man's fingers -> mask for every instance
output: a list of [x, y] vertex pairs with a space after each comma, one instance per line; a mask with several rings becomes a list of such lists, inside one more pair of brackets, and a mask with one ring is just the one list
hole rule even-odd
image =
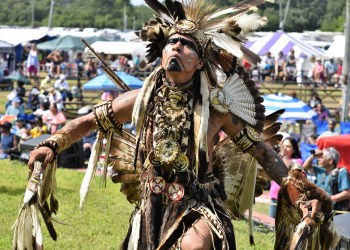
[[315, 199], [316, 200], [312, 200], [311, 203], [311, 218], [315, 219], [316, 214], [317, 212], [321, 212], [322, 207], [322, 203], [319, 201]]
[[42, 162], [43, 166], [45, 166], [52, 161], [54, 156], [53, 151], [49, 148], [45, 147], [41, 147], [31, 152], [30, 158], [28, 162], [28, 167], [32, 170], [33, 170], [35, 161], [39, 161]]

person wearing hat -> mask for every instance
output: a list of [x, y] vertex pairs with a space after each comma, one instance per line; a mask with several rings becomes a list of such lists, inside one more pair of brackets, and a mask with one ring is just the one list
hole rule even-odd
[[56, 104], [58, 110], [61, 112], [64, 106], [63, 98], [61, 92], [57, 90], [52, 87], [51, 86], [48, 90], [47, 88], [48, 95], [48, 99], [50, 104]]
[[16, 97], [12, 100], [12, 103], [6, 110], [5, 114], [7, 115], [16, 116], [20, 115], [24, 115], [25, 113], [24, 107], [21, 105], [21, 101], [20, 98]]
[[[261, 58], [245, 47], [239, 39], [241, 31], [250, 31], [267, 21], [255, 14], [245, 15], [260, 1], [239, 3], [226, 11], [212, 1], [196, 1], [190, 2], [166, 1], [166, 7], [157, 1], [148, 1], [155, 3], [151, 7], [161, 15], [147, 22], [137, 35], [144, 41], [149, 43], [147, 57], [149, 64], [161, 56], [161, 63], [145, 81], [141, 90], [133, 90], [95, 106], [92, 113], [76, 118], [39, 145], [30, 155], [29, 168], [33, 169], [35, 161], [41, 161], [44, 166], [52, 168], [58, 154], [92, 130], [98, 129], [97, 142], [101, 142], [104, 137], [111, 138], [114, 132], [122, 132], [123, 123], [132, 120], [135, 125], [136, 135], [134, 139], [131, 160], [124, 153], [114, 156], [132, 169], [113, 169], [114, 182], [122, 182], [126, 176], [137, 188], [126, 197], [137, 206], [131, 216], [131, 223], [121, 249], [236, 249], [236, 242], [230, 215], [223, 202], [228, 196], [224, 187], [224, 178], [220, 173], [233, 166], [225, 160], [234, 156], [238, 163], [246, 157], [253, 162], [257, 161], [274, 181], [281, 186], [283, 192], [284, 216], [288, 220], [279, 220], [275, 228], [282, 227], [292, 234], [297, 226], [289, 224], [292, 215], [303, 225], [319, 225], [314, 221], [322, 210], [327, 224], [332, 215], [331, 200], [326, 196], [309, 196], [289, 181], [292, 177], [301, 185], [312, 186], [296, 167], [290, 173], [279, 155], [272, 149], [278, 141], [276, 136], [271, 145], [264, 141], [262, 134], [264, 124], [276, 124], [268, 140], [278, 131], [277, 117], [265, 117], [263, 101], [249, 75], [238, 62], [244, 59], [255, 65]], [[242, 200], [246, 202], [242, 210], [253, 208], [255, 176], [251, 181], [238, 184], [238, 188], [248, 187]], [[293, 235], [280, 235], [287, 231], [283, 230], [278, 232], [276, 239], [276, 249], [286, 249], [290, 243]], [[221, 129], [229, 136], [228, 143], [214, 148], [217, 135]], [[218, 81], [218, 71], [227, 77], [222, 88]], [[216, 162], [218, 154], [225, 152], [227, 157]], [[106, 148], [118, 149], [109, 139]], [[242, 150], [245, 155], [235, 153], [232, 147]], [[288, 211], [289, 206], [295, 208], [295, 213]], [[227, 189], [234, 193], [234, 184]], [[93, 172], [93, 164], [89, 164], [89, 171]]]
[[19, 141], [17, 136], [11, 132], [12, 125], [11, 123], [7, 121], [0, 125], [1, 131], [0, 153], [0, 158], [6, 158], [10, 156], [12, 152], [13, 153], [18, 153], [18, 147]]
[[69, 85], [65, 75], [61, 74], [59, 78], [54, 84], [54, 88], [60, 92], [62, 96], [64, 102], [65, 100], [66, 102], [66, 98], [68, 97], [70, 101], [72, 98], [72, 94], [69, 88]]

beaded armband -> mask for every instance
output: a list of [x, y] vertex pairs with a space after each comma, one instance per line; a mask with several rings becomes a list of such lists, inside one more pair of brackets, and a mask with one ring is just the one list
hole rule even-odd
[[46, 140], [40, 143], [36, 148], [42, 147], [46, 147], [50, 148], [53, 152], [54, 154], [54, 158], [56, 158], [59, 153], [68, 148], [71, 144], [71, 138], [69, 134], [66, 130], [58, 130], [58, 131]]
[[121, 130], [122, 128], [122, 124], [121, 124], [116, 121], [112, 107], [112, 100], [111, 100], [95, 105], [93, 108], [93, 114], [99, 131], [102, 131], [105, 135], [108, 131], [113, 130]]
[[248, 125], [246, 125], [243, 129], [230, 139], [232, 139], [232, 140], [244, 153], [247, 152], [255, 147], [255, 145], [261, 141], [261, 134], [258, 132], [253, 128]]

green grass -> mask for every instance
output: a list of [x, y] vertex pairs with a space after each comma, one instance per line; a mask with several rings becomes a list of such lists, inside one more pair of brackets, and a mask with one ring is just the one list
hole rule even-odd
[[[68, 224], [66, 225], [55, 223], [55, 227], [58, 234], [58, 239], [56, 243], [51, 239], [44, 225], [43, 225], [45, 249], [118, 249], [122, 240], [126, 233], [128, 225], [129, 215], [133, 208], [119, 191], [119, 185], [114, 184], [108, 180], [106, 189], [99, 188], [100, 178], [96, 177], [92, 183], [91, 188], [83, 213], [79, 213], [79, 191], [81, 182], [83, 177], [83, 173], [73, 170], [60, 168], [57, 170], [58, 198], [60, 205], [58, 213], [55, 217], [60, 221]], [[11, 228], [16, 218], [21, 200], [27, 181], [26, 179], [28, 171], [27, 166], [16, 161], [2, 160], [0, 170], [0, 236], [0, 249], [10, 249], [12, 242], [12, 232]], [[238, 249], [273, 249], [274, 235], [269, 231], [266, 235], [266, 230], [262, 227], [255, 227], [255, 247], [249, 246], [249, 235], [248, 224], [244, 221], [234, 221], [235, 232]]]

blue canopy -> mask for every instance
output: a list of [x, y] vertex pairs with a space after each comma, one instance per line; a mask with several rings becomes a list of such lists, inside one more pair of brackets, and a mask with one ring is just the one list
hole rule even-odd
[[[112, 91], [121, 90], [121, 88], [116, 85], [113, 81], [108, 78], [106, 74], [102, 74], [90, 80], [83, 85], [83, 89], [85, 90], [100, 91]], [[115, 71], [115, 72], [122, 80], [122, 81], [132, 89], [137, 89], [142, 87], [143, 85], [143, 81], [136, 77], [121, 71]]]
[[285, 109], [285, 113], [280, 117], [280, 120], [295, 120], [293, 121], [302, 120], [306, 120], [310, 119], [310, 120], [314, 119], [317, 115], [315, 111], [310, 108], [307, 104], [296, 98], [278, 93], [279, 94], [271, 94], [263, 96], [264, 100], [263, 104], [266, 108], [266, 114], [268, 115], [279, 109]]

